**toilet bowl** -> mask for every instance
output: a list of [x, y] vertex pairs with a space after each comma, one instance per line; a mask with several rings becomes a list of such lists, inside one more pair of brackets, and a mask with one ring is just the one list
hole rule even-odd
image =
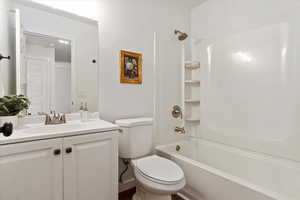
[[170, 160], [155, 155], [153, 156], [148, 156], [143, 158], [137, 159], [132, 161], [132, 165], [134, 170], [134, 174], [137, 181], [137, 191], [132, 200], [171, 200], [171, 194], [177, 193], [179, 191], [184, 187], [186, 182], [185, 179], [184, 174], [182, 170], [177, 164]]
[[152, 153], [153, 145], [153, 118], [134, 118], [132, 119], [126, 119], [116, 120], [115, 123], [120, 126], [121, 129], [119, 137], [119, 156], [124, 159], [130, 159], [134, 172], [135, 177], [137, 181], [136, 193], [133, 198], [133, 200], [171, 200], [171, 194], [176, 193], [184, 187], [186, 182], [183, 171], [177, 164], [172, 161], [155, 155], [151, 156], [147, 156]]

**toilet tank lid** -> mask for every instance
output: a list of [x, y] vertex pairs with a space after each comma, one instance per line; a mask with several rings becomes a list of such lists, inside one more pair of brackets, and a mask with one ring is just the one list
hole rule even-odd
[[116, 124], [122, 127], [131, 127], [147, 125], [152, 125], [153, 123], [153, 119], [151, 118], [134, 118], [130, 119], [124, 119], [116, 120], [115, 123]]

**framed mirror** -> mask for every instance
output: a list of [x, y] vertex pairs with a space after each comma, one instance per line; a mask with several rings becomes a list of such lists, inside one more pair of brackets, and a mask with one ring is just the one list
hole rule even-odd
[[15, 0], [11, 6], [18, 13], [19, 19], [19, 35], [16, 42], [20, 44], [16, 51], [17, 59], [15, 74], [15, 92], [18, 94], [24, 94], [32, 102], [27, 114], [34, 115], [46, 113], [53, 111], [63, 113], [67, 113], [78, 112], [81, 105], [87, 104], [90, 112], [98, 112], [98, 45], [98, 22], [93, 20], [82, 17], [29, 1], [23, 0]]

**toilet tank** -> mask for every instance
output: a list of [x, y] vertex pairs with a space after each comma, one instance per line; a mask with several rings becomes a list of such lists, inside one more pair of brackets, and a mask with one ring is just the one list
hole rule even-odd
[[152, 149], [153, 141], [153, 119], [151, 118], [135, 118], [133, 119], [126, 119], [116, 120], [115, 123], [120, 126], [121, 130], [122, 130], [120, 134], [119, 135], [119, 157], [129, 159], [139, 158], [151, 153]]

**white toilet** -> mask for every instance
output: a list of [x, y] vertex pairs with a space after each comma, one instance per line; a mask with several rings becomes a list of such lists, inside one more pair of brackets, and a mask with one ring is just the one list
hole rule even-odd
[[121, 127], [122, 132], [119, 137], [119, 157], [127, 159], [131, 159], [131, 163], [134, 170], [135, 177], [137, 181], [137, 188], [136, 193], [133, 198], [133, 200], [171, 200], [171, 195], [182, 189], [186, 183], [183, 171], [177, 164], [172, 161], [155, 155], [149, 156], [151, 154], [153, 145], [153, 118], [137, 118], [135, 119], [127, 119], [117, 120], [115, 123]]

